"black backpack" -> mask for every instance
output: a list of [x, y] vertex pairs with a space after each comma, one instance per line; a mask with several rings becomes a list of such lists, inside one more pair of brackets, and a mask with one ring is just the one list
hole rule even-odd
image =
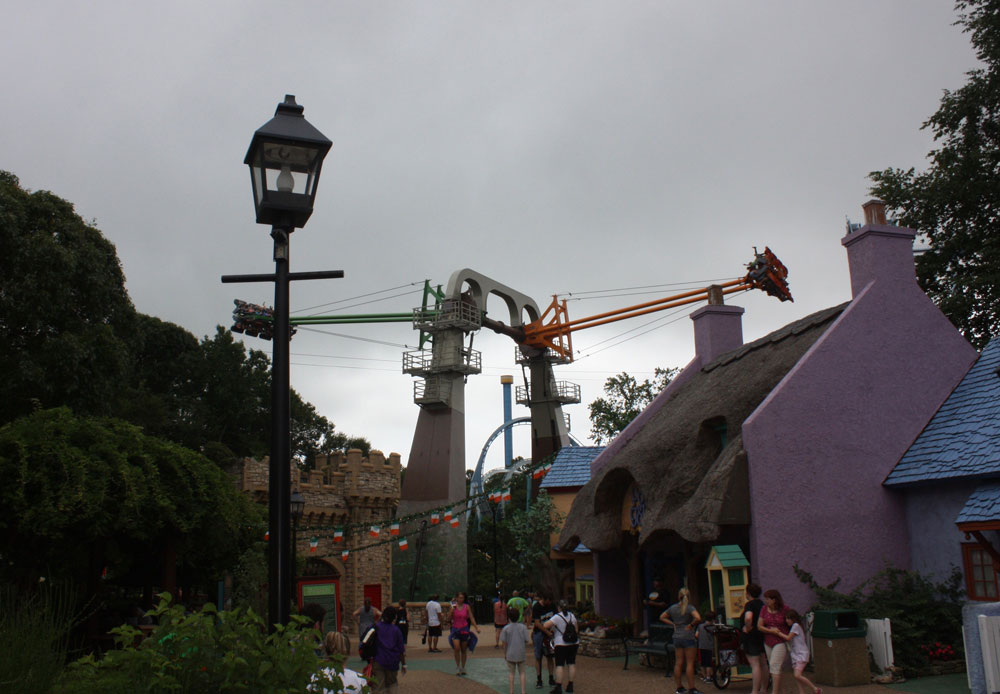
[[565, 644], [570, 645], [576, 644], [578, 641], [578, 635], [575, 621], [570, 621], [565, 615], [560, 615], [563, 619], [566, 625], [564, 630], [562, 633], [562, 637]]
[[375, 658], [376, 654], [378, 638], [374, 623], [366, 630], [361, 639], [359, 646], [359, 656], [364, 660], [369, 661]]

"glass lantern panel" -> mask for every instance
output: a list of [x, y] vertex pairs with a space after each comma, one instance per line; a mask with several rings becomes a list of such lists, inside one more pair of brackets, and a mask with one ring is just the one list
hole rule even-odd
[[253, 187], [255, 199], [255, 204], [259, 204], [263, 197], [265, 191], [264, 182], [263, 171], [260, 166], [255, 165], [251, 167]]

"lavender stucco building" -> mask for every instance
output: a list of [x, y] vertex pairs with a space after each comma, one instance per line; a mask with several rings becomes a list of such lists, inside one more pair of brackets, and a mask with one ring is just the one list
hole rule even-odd
[[738, 544], [748, 553], [753, 581], [781, 590], [790, 605], [805, 608], [814, 598], [794, 573], [794, 564], [810, 572], [823, 584], [841, 578], [841, 588], [850, 589], [889, 564], [907, 569], [912, 562], [905, 499], [882, 483], [977, 358], [977, 354], [919, 288], [915, 279], [912, 245], [915, 232], [885, 224], [883, 205], [866, 204], [866, 225], [842, 239], [850, 266], [852, 299], [845, 304], [812, 314], [751, 343], [742, 344], [742, 308], [710, 304], [693, 314], [696, 356], [663, 393], [592, 463], [590, 482], [578, 493], [559, 541], [564, 548], [582, 542], [594, 552], [597, 609], [601, 614], [642, 617], [641, 601], [656, 575], [671, 593], [686, 583], [698, 601], [708, 596], [704, 563], [712, 544]]

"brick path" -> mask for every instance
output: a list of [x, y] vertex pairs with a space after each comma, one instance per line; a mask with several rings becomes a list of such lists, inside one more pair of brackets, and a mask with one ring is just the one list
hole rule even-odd
[[[453, 654], [449, 651], [439, 654], [429, 654], [419, 641], [411, 638], [407, 656], [409, 673], [400, 677], [400, 694], [430, 694], [467, 692], [471, 694], [508, 694], [506, 667], [500, 651], [492, 647], [493, 632], [483, 629], [485, 645], [481, 644], [467, 662], [467, 677], [456, 676]], [[622, 671], [623, 659], [601, 659], [578, 657], [575, 690], [580, 694], [672, 694], [675, 686], [672, 678], [664, 677], [664, 670], [655, 670], [630, 663], [629, 670]], [[822, 687], [825, 694], [905, 694], [906, 688], [887, 688], [876, 684], [851, 687]], [[533, 662], [528, 671], [528, 694], [548, 694], [549, 686], [535, 690]], [[798, 689], [790, 675], [783, 682], [781, 694], [798, 694]], [[733, 682], [725, 691], [738, 693], [749, 692], [749, 682]], [[704, 684], [703, 694], [718, 694], [718, 690], [711, 684]], [[360, 670], [360, 662], [353, 658], [348, 665]], [[515, 683], [515, 694], [519, 694], [519, 683]]]

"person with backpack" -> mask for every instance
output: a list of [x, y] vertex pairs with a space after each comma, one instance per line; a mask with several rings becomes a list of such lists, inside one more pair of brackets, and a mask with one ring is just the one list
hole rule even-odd
[[[572, 693], [575, 674], [575, 668], [576, 656], [579, 644], [578, 621], [575, 615], [569, 611], [568, 602], [564, 599], [558, 602], [558, 610], [543, 626], [544, 630], [552, 637], [556, 669], [554, 687], [550, 690], [550, 694]], [[564, 666], [569, 679], [564, 690], [563, 686]]]
[[398, 676], [400, 669], [405, 676], [406, 671], [405, 646], [401, 632], [394, 622], [396, 616], [396, 608], [390, 605], [382, 612], [380, 621], [376, 623], [363, 635], [359, 650], [362, 658], [369, 660], [369, 666], [365, 671], [365, 676], [372, 680], [372, 692], [386, 692], [392, 694], [398, 693]]

